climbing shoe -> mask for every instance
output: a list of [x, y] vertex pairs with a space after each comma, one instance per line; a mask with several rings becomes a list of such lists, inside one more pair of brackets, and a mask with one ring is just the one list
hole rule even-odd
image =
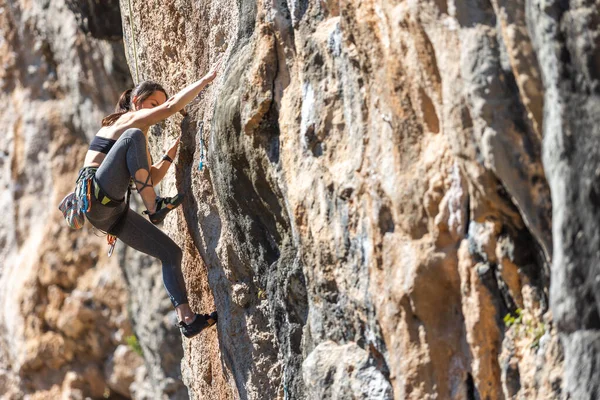
[[189, 325], [182, 321], [179, 322], [179, 327], [183, 335], [190, 338], [198, 334], [206, 328], [212, 326], [216, 324], [218, 320], [218, 316], [216, 311], [209, 315], [207, 314], [196, 314], [196, 318]]
[[183, 202], [184, 194], [180, 193], [173, 197], [156, 197], [156, 210], [154, 213], [150, 213], [147, 211], [143, 212], [148, 215], [151, 222], [156, 225], [160, 224], [165, 218], [167, 214], [178, 206]]

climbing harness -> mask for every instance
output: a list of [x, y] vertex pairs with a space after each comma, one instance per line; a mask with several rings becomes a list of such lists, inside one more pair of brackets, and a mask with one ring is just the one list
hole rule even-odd
[[101, 188], [96, 179], [93, 175], [89, 189], [93, 188], [93, 195], [102, 205], [113, 208], [118, 206], [123, 203], [124, 199], [118, 200], [113, 199]]
[[85, 167], [80, 170], [76, 183], [75, 191], [65, 196], [59, 205], [59, 209], [62, 213], [69, 227], [76, 229], [81, 229], [85, 221], [85, 214], [91, 210], [92, 196], [102, 204], [107, 207], [116, 207], [120, 205], [126, 200], [127, 206], [124, 211], [106, 232], [107, 242], [109, 246], [108, 255], [110, 257], [114, 250], [117, 240], [116, 234], [118, 233], [119, 225], [122, 221], [128, 210], [131, 191], [131, 181], [128, 189], [126, 198], [120, 200], [116, 200], [112, 198], [101, 188], [96, 179], [95, 174], [98, 168], [94, 167]]
[[200, 123], [199, 131], [200, 135], [200, 159], [198, 167], [198, 170], [202, 171], [203, 169], [205, 159], [204, 150], [203, 128], [204, 123], [202, 120]]

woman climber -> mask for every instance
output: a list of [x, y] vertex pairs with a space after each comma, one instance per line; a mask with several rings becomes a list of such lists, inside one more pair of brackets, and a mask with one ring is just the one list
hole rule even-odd
[[[175, 242], [155, 226], [164, 220], [168, 213], [183, 202], [183, 194], [172, 197], [158, 198], [153, 188], [164, 177], [177, 152], [180, 136], [160, 160], [151, 166], [147, 135], [149, 127], [179, 112], [198, 95], [205, 86], [216, 78], [217, 63], [208, 74], [170, 98], [162, 86], [152, 81], [145, 81], [122, 93], [114, 113], [102, 119], [102, 126], [92, 141], [85, 158], [84, 167], [80, 173], [80, 179], [88, 179], [90, 206], [85, 215], [93, 226], [121, 240], [130, 247], [161, 260], [164, 285], [177, 314], [181, 331], [188, 338], [200, 333], [203, 329], [217, 323], [217, 314], [195, 314], [189, 306], [181, 267], [182, 251]], [[130, 180], [134, 182], [146, 208], [149, 221], [139, 214], [129, 210], [128, 200]]]

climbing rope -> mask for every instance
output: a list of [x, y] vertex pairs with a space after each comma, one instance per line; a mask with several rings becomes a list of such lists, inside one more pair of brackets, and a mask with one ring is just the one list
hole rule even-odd
[[133, 47], [136, 76], [136, 84], [140, 83], [139, 76], [138, 61], [137, 56], [137, 52], [135, 35], [133, 25], [133, 13], [131, 4], [131, 0], [128, 0], [129, 13], [129, 18], [131, 33]]

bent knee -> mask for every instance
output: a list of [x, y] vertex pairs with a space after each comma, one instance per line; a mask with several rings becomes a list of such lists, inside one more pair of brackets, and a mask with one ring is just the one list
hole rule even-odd
[[130, 128], [125, 131], [122, 135], [122, 137], [129, 138], [130, 138], [136, 141], [144, 141], [144, 143], [146, 139], [144, 134], [141, 129], [137, 128]]

